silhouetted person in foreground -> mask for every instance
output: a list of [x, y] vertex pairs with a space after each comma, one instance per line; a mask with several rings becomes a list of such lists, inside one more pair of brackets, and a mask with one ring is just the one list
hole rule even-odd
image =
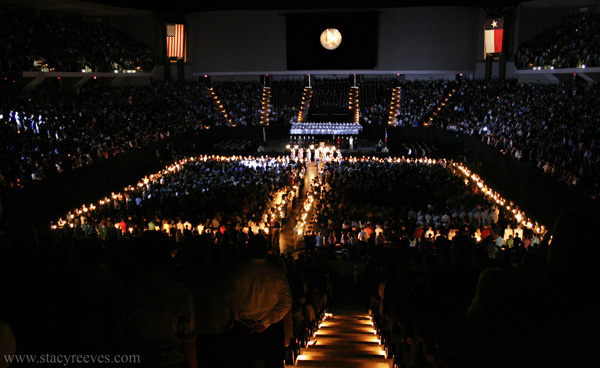
[[236, 322], [237, 350], [235, 357], [235, 366], [252, 368], [258, 359], [263, 360], [266, 368], [283, 368], [284, 329], [281, 322], [292, 306], [292, 297], [286, 274], [284, 270], [268, 262], [266, 258], [268, 243], [263, 235], [255, 235], [249, 239], [248, 248], [250, 259], [237, 267], [233, 271], [233, 309]]

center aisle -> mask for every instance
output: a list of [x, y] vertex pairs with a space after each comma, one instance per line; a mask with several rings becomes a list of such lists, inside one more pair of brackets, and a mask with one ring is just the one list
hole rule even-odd
[[[332, 273], [332, 288], [335, 295], [330, 306], [333, 313], [327, 313], [312, 337], [307, 347], [300, 349], [300, 354], [295, 361], [295, 365], [303, 367], [393, 368], [393, 359], [388, 359], [368, 313], [368, 306], [364, 301], [368, 299], [364, 293], [365, 284], [363, 279], [365, 264], [365, 260], [349, 260], [345, 258], [336, 257], [328, 260], [328, 265]], [[312, 162], [306, 168], [303, 189], [300, 193], [295, 206], [285, 228], [280, 234], [280, 251], [285, 254], [290, 253], [295, 256], [301, 251], [302, 241], [298, 242], [298, 234], [295, 226], [302, 209], [312, 182], [319, 174], [316, 163]], [[312, 223], [308, 221], [302, 230], [303, 235]], [[312, 218], [312, 208], [306, 219]]]
[[367, 313], [356, 311], [338, 311], [335, 315], [327, 313], [324, 320], [319, 324], [319, 328], [311, 339], [308, 347], [302, 348], [296, 362], [298, 367], [316, 367], [381, 368], [393, 368], [393, 359], [388, 359], [371, 320]]
[[[307, 197], [307, 192], [310, 188], [312, 180], [318, 175], [318, 171], [316, 163], [312, 162], [307, 166], [304, 178], [304, 186], [302, 191], [299, 195], [298, 199], [286, 226], [280, 234], [280, 252], [286, 254], [290, 253], [293, 254], [300, 250], [302, 244], [298, 244], [298, 240], [299, 236], [295, 230], [295, 226], [299, 215]], [[303, 234], [306, 229], [302, 229]]]

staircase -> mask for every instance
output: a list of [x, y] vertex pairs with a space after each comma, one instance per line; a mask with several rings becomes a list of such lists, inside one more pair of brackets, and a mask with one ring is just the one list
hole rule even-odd
[[318, 329], [311, 338], [306, 347], [300, 349], [300, 354], [297, 358], [295, 365], [301, 367], [342, 368], [394, 368], [393, 359], [389, 359], [369, 315], [365, 313], [355, 312], [340, 312], [335, 315], [326, 313], [319, 324]]
[[260, 125], [269, 125], [270, 116], [269, 115], [271, 107], [271, 88], [269, 87], [263, 87], [261, 101], [261, 106]]
[[392, 96], [390, 104], [389, 116], [388, 121], [388, 125], [397, 125], [397, 118], [399, 103], [400, 105], [401, 91], [402, 91], [400, 86], [394, 88], [392, 92]]
[[359, 88], [355, 86], [350, 88], [349, 99], [349, 110], [351, 118], [351, 122], [357, 124], [360, 122], [359, 119], [360, 114], [359, 99]]
[[310, 104], [310, 101], [312, 97], [313, 91], [312, 87], [308, 86], [309, 87], [305, 87], [303, 92], [301, 104], [299, 111], [297, 121], [300, 123], [305, 123], [308, 116], [308, 112]]
[[430, 125], [436, 118], [438, 114], [442, 109], [445, 109], [447, 104], [449, 100], [453, 95], [456, 91], [456, 87], [452, 82], [447, 89], [442, 97], [443, 98], [443, 102], [442, 103], [440, 99], [440, 102], [435, 109], [430, 112], [428, 121], [425, 121], [424, 124], [426, 126]]
[[232, 126], [232, 122], [225, 109], [224, 106], [215, 92], [213, 87], [209, 87], [209, 92], [211, 97], [212, 97], [218, 112], [223, 116], [230, 126], [231, 124]]

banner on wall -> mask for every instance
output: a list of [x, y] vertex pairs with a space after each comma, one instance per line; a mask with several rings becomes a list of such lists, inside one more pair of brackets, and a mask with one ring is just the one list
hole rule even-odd
[[485, 41], [485, 54], [502, 53], [504, 18], [497, 18], [495, 19], [486, 19], [484, 23]]
[[166, 24], [166, 35], [167, 53], [167, 57], [172, 58], [184, 58], [184, 24]]

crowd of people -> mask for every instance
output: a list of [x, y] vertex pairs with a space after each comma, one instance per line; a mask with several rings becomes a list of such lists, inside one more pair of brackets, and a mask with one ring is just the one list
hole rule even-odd
[[[0, 306], [0, 319], [12, 328], [21, 355], [29, 352], [123, 354], [140, 357], [144, 364], [188, 366], [204, 363], [217, 367], [253, 367], [255, 359], [263, 359], [265, 366], [281, 367], [285, 352], [293, 351], [332, 299], [330, 251], [341, 247], [350, 259], [366, 259], [365, 285], [378, 328], [396, 358], [408, 354], [415, 367], [432, 361], [458, 367], [484, 366], [493, 362], [499, 366], [529, 366], [537, 361], [552, 362], [545, 354], [565, 343], [584, 364], [594, 351], [587, 335], [568, 334], [575, 331], [592, 332], [576, 324], [595, 318], [592, 298], [577, 299], [595, 283], [591, 266], [599, 258], [591, 237], [598, 215], [589, 214], [566, 215], [553, 230], [552, 248], [548, 248], [548, 236], [520, 226], [511, 213], [491, 201], [475, 183], [468, 184], [450, 161], [426, 159], [343, 159], [326, 162], [310, 189], [314, 198], [314, 233], [304, 236], [304, 251], [295, 256], [280, 254], [272, 235], [283, 226], [301, 188], [306, 167], [302, 162], [285, 157], [271, 158], [205, 156], [184, 160], [90, 206], [71, 212], [47, 233], [37, 234], [30, 227], [1, 228], [0, 240], [2, 287], [9, 297], [27, 290], [32, 292]], [[582, 246], [572, 249], [573, 228], [584, 223]], [[560, 310], [573, 311], [579, 315], [554, 316]], [[575, 338], [569, 341], [555, 341], [562, 333]], [[146, 328], [157, 315], [167, 318]], [[246, 293], [266, 285], [269, 291]], [[546, 327], [546, 318], [554, 317], [554, 323]], [[33, 276], [43, 272], [43, 282]], [[154, 290], [149, 301], [146, 289]]]
[[392, 94], [394, 86], [393, 80], [364, 80], [359, 83], [359, 103], [361, 112], [360, 115], [360, 120], [363, 125], [369, 125], [373, 124], [378, 125], [387, 125]]
[[596, 67], [600, 65], [600, 13], [588, 11], [569, 16], [547, 28], [542, 32], [531, 39], [520, 44], [515, 55], [515, 63], [518, 69], [552, 69]]
[[0, 148], [0, 187], [20, 187], [56, 174], [81, 167], [103, 159], [177, 135], [193, 132], [208, 126], [220, 125], [223, 120], [206, 88], [199, 84], [177, 84], [161, 83], [153, 86], [112, 88], [90, 87], [76, 90], [50, 87], [38, 88], [27, 94], [2, 93], [0, 105]]
[[69, 15], [40, 12], [26, 8], [3, 6], [0, 12], [0, 18], [5, 26], [0, 32], [5, 50], [0, 57], [0, 71], [45, 71], [78, 72], [84, 70], [92, 72], [108, 72], [130, 70], [141, 72], [150, 72], [154, 67], [154, 53], [150, 47], [135, 40], [130, 36], [101, 22], [87, 22]]
[[301, 80], [290, 79], [286, 80], [282, 79], [283, 80], [274, 80], [271, 85], [272, 101], [272, 112], [270, 116], [271, 121], [279, 122], [281, 124], [289, 124], [297, 121], [298, 113], [302, 103], [302, 100], [305, 83]]
[[[387, 252], [373, 258], [367, 272], [373, 313], [390, 351], [403, 362], [409, 361], [415, 366], [482, 367], [523, 367], [536, 366], [561, 367], [574, 361], [583, 366], [593, 366], [595, 359], [593, 346], [597, 340], [595, 330], [589, 324], [597, 325], [598, 318], [593, 311], [598, 303], [585, 297], [590, 292], [597, 292], [597, 277], [594, 264], [599, 259], [592, 229], [600, 218], [597, 213], [570, 212], [558, 220], [550, 247], [545, 239], [536, 245], [503, 247], [494, 255], [489, 252], [493, 238], [477, 243], [463, 230], [452, 239], [435, 240], [436, 250], [421, 254], [408, 248]], [[579, 238], [571, 236], [572, 225], [583, 221], [588, 225]]]
[[420, 126], [429, 119], [432, 115], [433, 110], [439, 106], [444, 95], [447, 92], [450, 82], [443, 80], [435, 81], [406, 81], [401, 83], [401, 94], [396, 116], [396, 125], [401, 126]]
[[478, 80], [461, 82], [456, 92], [449, 99], [444, 108], [438, 112], [433, 124], [438, 127], [454, 130], [476, 137], [507, 154], [523, 162], [530, 163], [550, 176], [570, 186], [581, 189], [594, 198], [598, 198], [599, 191], [600, 173], [597, 160], [598, 152], [598, 130], [595, 122], [600, 113], [597, 105], [592, 102], [600, 97], [600, 89], [595, 86], [580, 86], [572, 84], [541, 84], [519, 83], [515, 80], [485, 82]]
[[[203, 156], [183, 160], [141, 180], [139, 184], [70, 213], [52, 225], [49, 234], [25, 227], [11, 228], [0, 227], [1, 286], [14, 303], [3, 303], [0, 312], [2, 327], [8, 326], [21, 354], [95, 354], [135, 365], [193, 367], [207, 365], [224, 368], [253, 367], [255, 360], [261, 359], [266, 367], [282, 367], [287, 354], [298, 351], [302, 339], [305, 343], [331, 297], [331, 287], [327, 260], [318, 254], [309, 253], [294, 257], [281, 253], [273, 236], [285, 223], [303, 186], [304, 164], [288, 158]], [[28, 276], [32, 267], [45, 275], [43, 282], [35, 281]], [[16, 298], [24, 288], [30, 291], [29, 297]], [[49, 295], [55, 296], [44, 303], [37, 302]]]
[[313, 78], [311, 84], [314, 92], [310, 102], [310, 106], [315, 108], [324, 107], [348, 107], [349, 103], [349, 96], [351, 84], [347, 78], [343, 78], [339, 79], [335, 78]]
[[[176, 135], [212, 126], [225, 126], [230, 124], [219, 111], [207, 88], [200, 83], [180, 84], [164, 83], [149, 87], [129, 87], [105, 89], [100, 87], [90, 87], [74, 90], [40, 87], [27, 94], [4, 93], [0, 107], [2, 154], [0, 182], [4, 186], [19, 186], [68, 170]], [[593, 197], [598, 197], [600, 177], [597, 165], [597, 133], [593, 123], [599, 112], [593, 102], [600, 92], [599, 88], [565, 84], [554, 85], [518, 83], [514, 80], [500, 81], [463, 80], [457, 85], [444, 81], [402, 83], [402, 93], [397, 117], [398, 125], [411, 125], [424, 120], [436, 127], [455, 130], [475, 136], [518, 160], [531, 163], [547, 174], [573, 187], [580, 188]], [[226, 108], [235, 106], [230, 114], [235, 124], [256, 124], [259, 118], [260, 88], [254, 83], [223, 83], [217, 89]], [[371, 93], [365, 92], [361, 98], [362, 125], [367, 131], [373, 122], [363, 120], [375, 114], [385, 123], [386, 110], [381, 103], [368, 107], [369, 95], [390, 94], [389, 88], [375, 82]], [[285, 116], [295, 115], [299, 108], [284, 104]], [[299, 96], [301, 83], [297, 84]], [[256, 96], [248, 96], [251, 90]]]
[[95, 204], [71, 211], [51, 226], [59, 232], [75, 232], [77, 237], [95, 236], [105, 241], [134, 235], [146, 230], [159, 230], [182, 239], [185, 234], [202, 233], [207, 230], [220, 237], [227, 227], [232, 227], [239, 231], [245, 228], [245, 233], [251, 230], [255, 233], [263, 230], [268, 233], [273, 221], [287, 218], [293, 198], [297, 195], [293, 185], [298, 186], [304, 173], [304, 167], [286, 158], [255, 158], [242, 156], [234, 158], [218, 156], [201, 156], [172, 164], [161, 172], [145, 177], [138, 185], [128, 187], [121, 193], [113, 193]]
[[[255, 125], [259, 122], [260, 105], [259, 86], [254, 83], [222, 83], [215, 87], [231, 121], [226, 120], [209, 90], [203, 83], [158, 83], [148, 86], [106, 88], [98, 86], [90, 86], [74, 89], [55, 87], [39, 87], [27, 93], [3, 90], [0, 105], [0, 148], [0, 187], [22, 187], [33, 181], [38, 181], [65, 171], [75, 169], [112, 156], [181, 134], [186, 134], [214, 126]], [[249, 147], [246, 141], [242, 146]]]
[[[573, 211], [561, 217], [548, 235], [523, 226], [474, 185], [469, 183], [445, 160], [411, 160], [325, 159], [321, 176], [310, 189], [315, 197], [314, 233], [304, 237], [305, 251], [296, 256], [279, 254], [278, 239], [302, 190], [305, 160], [311, 162], [312, 150], [294, 148], [293, 159], [205, 156], [176, 163], [130, 187], [67, 214], [42, 234], [25, 224], [3, 227], [0, 196], [0, 289], [8, 302], [0, 303], [0, 333], [11, 338], [21, 354], [127, 354], [139, 357], [144, 366], [193, 367], [206, 363], [216, 367], [252, 367], [258, 358], [268, 367], [281, 367], [286, 348], [294, 347], [332, 297], [327, 249], [342, 248], [349, 258], [366, 260], [365, 278], [376, 323], [395, 356], [409, 355], [412, 366], [485, 367], [594, 366], [599, 303], [592, 296], [598, 293], [596, 230], [599, 214]], [[195, 129], [228, 124], [203, 84], [159, 84], [147, 87], [59, 89], [39, 87], [26, 95], [3, 93], [0, 110], [0, 185], [17, 187]], [[411, 126], [434, 116], [433, 125], [471, 135], [523, 162], [529, 162], [549, 175], [598, 198], [600, 187], [597, 116], [600, 89], [573, 85], [522, 84], [510, 81], [462, 81], [446, 102], [449, 82], [403, 82], [397, 125]], [[147, 71], [154, 65], [149, 49], [97, 24], [87, 28], [64, 17], [26, 16], [9, 7], [0, 13], [7, 52], [0, 57], [1, 71], [22, 71], [43, 67], [60, 71], [111, 70], [116, 66]], [[518, 51], [519, 67], [598, 65], [597, 15], [585, 13], [569, 18], [558, 33], [554, 28]], [[218, 82], [213, 85], [234, 125], [257, 125], [260, 118], [261, 86], [253, 82]], [[391, 87], [385, 82], [361, 82], [362, 123], [386, 125]], [[302, 82], [274, 83], [274, 116], [288, 123], [300, 107]], [[312, 106], [347, 106], [350, 83], [347, 79], [315, 80]], [[216, 144], [213, 148], [240, 153], [251, 144], [247, 139]], [[404, 148], [424, 156], [430, 148], [419, 144]], [[107, 46], [89, 49], [80, 39]]]
[[342, 122], [305, 122], [301, 123], [295, 123], [291, 124], [290, 135], [326, 135], [330, 136], [343, 135], [358, 135], [363, 129], [362, 125], [356, 123]]
[[234, 82], [228, 81], [213, 82], [213, 88], [229, 118], [231, 124], [243, 126], [260, 125], [262, 87], [259, 82], [255, 81]]
[[171, 87], [175, 89], [174, 94], [178, 97], [171, 103], [174, 105], [180, 103], [186, 111], [188, 115], [188, 120], [195, 121], [200, 121], [204, 127], [221, 126], [226, 126], [230, 124], [219, 110], [214, 100], [211, 96], [210, 91], [203, 83], [188, 83], [186, 84], [177, 84]]
[[[357, 130], [353, 128], [347, 132], [342, 131], [349, 130], [334, 122], [307, 122], [310, 126], [297, 122], [297, 117], [302, 101], [302, 93], [305, 86], [304, 82], [299, 80], [294, 81], [286, 80], [275, 82], [273, 87], [274, 99], [274, 113], [276, 117], [283, 113], [277, 112], [283, 109], [286, 123], [292, 124], [292, 134], [339, 134], [343, 135], [356, 134], [364, 129], [372, 131], [371, 127], [387, 125], [393, 88], [395, 83], [393, 79], [380, 78], [361, 81], [357, 84], [358, 90], [358, 97], [360, 109], [359, 114], [359, 122], [361, 126]], [[349, 107], [350, 93], [350, 84], [347, 79], [325, 78], [313, 78], [314, 92], [310, 100], [310, 107], [314, 108], [325, 107]]]
[[[463, 177], [457, 173], [455, 168], [443, 160], [424, 163], [413, 158], [400, 163], [383, 160], [349, 159], [339, 164], [329, 164], [324, 167], [316, 204], [316, 221], [322, 230], [322, 236], [336, 244], [353, 239], [361, 244], [363, 254], [371, 246], [390, 244], [403, 244], [424, 251], [433, 247], [438, 238], [447, 237], [450, 241], [463, 227], [468, 226], [472, 238], [481, 241], [494, 234], [499, 234], [503, 242], [494, 245], [505, 246], [510, 234], [508, 228], [517, 229], [521, 240], [531, 241], [535, 236], [533, 229], [524, 228], [481, 192], [466, 190]], [[360, 251], [355, 247], [354, 252]]]
[[[315, 186], [318, 233], [312, 244], [316, 249], [344, 248], [349, 257], [367, 257], [365, 280], [371, 299], [371, 311], [389, 356], [394, 357], [399, 365], [418, 366], [479, 367], [563, 366], [573, 360], [587, 367], [594, 364], [595, 327], [598, 319], [594, 311], [598, 303], [585, 297], [592, 290], [597, 290], [595, 265], [599, 256], [594, 239], [594, 227], [600, 219], [600, 214], [587, 211], [572, 211], [560, 217], [550, 233], [539, 233], [519, 226], [510, 213], [490, 202], [474, 184], [465, 185], [462, 177], [452, 172], [454, 167], [442, 161], [429, 161], [428, 166], [413, 160], [399, 164], [383, 160], [377, 161], [361, 159], [326, 165], [321, 182]], [[572, 233], [581, 221], [585, 223], [581, 238]], [[566, 354], [552, 354], [558, 350]]]
[[0, 318], [3, 335], [2, 353], [15, 353], [5, 349], [16, 344], [18, 354], [59, 357], [83, 354], [126, 366], [171, 367], [194, 367], [207, 365], [226, 368], [252, 368], [257, 359], [263, 360], [266, 367], [282, 367], [286, 351], [297, 350], [299, 340], [307, 329], [312, 329], [331, 294], [328, 269], [324, 258], [311, 254], [293, 257], [268, 251], [268, 233], [250, 228], [247, 233], [228, 220], [236, 218], [232, 212], [219, 224], [212, 223], [201, 233], [195, 231], [185, 234], [183, 241], [163, 230], [145, 230], [135, 235], [103, 239], [100, 234], [75, 235], [62, 231], [40, 234], [29, 228], [0, 233], [0, 271], [3, 294], [11, 301], [0, 305]]

